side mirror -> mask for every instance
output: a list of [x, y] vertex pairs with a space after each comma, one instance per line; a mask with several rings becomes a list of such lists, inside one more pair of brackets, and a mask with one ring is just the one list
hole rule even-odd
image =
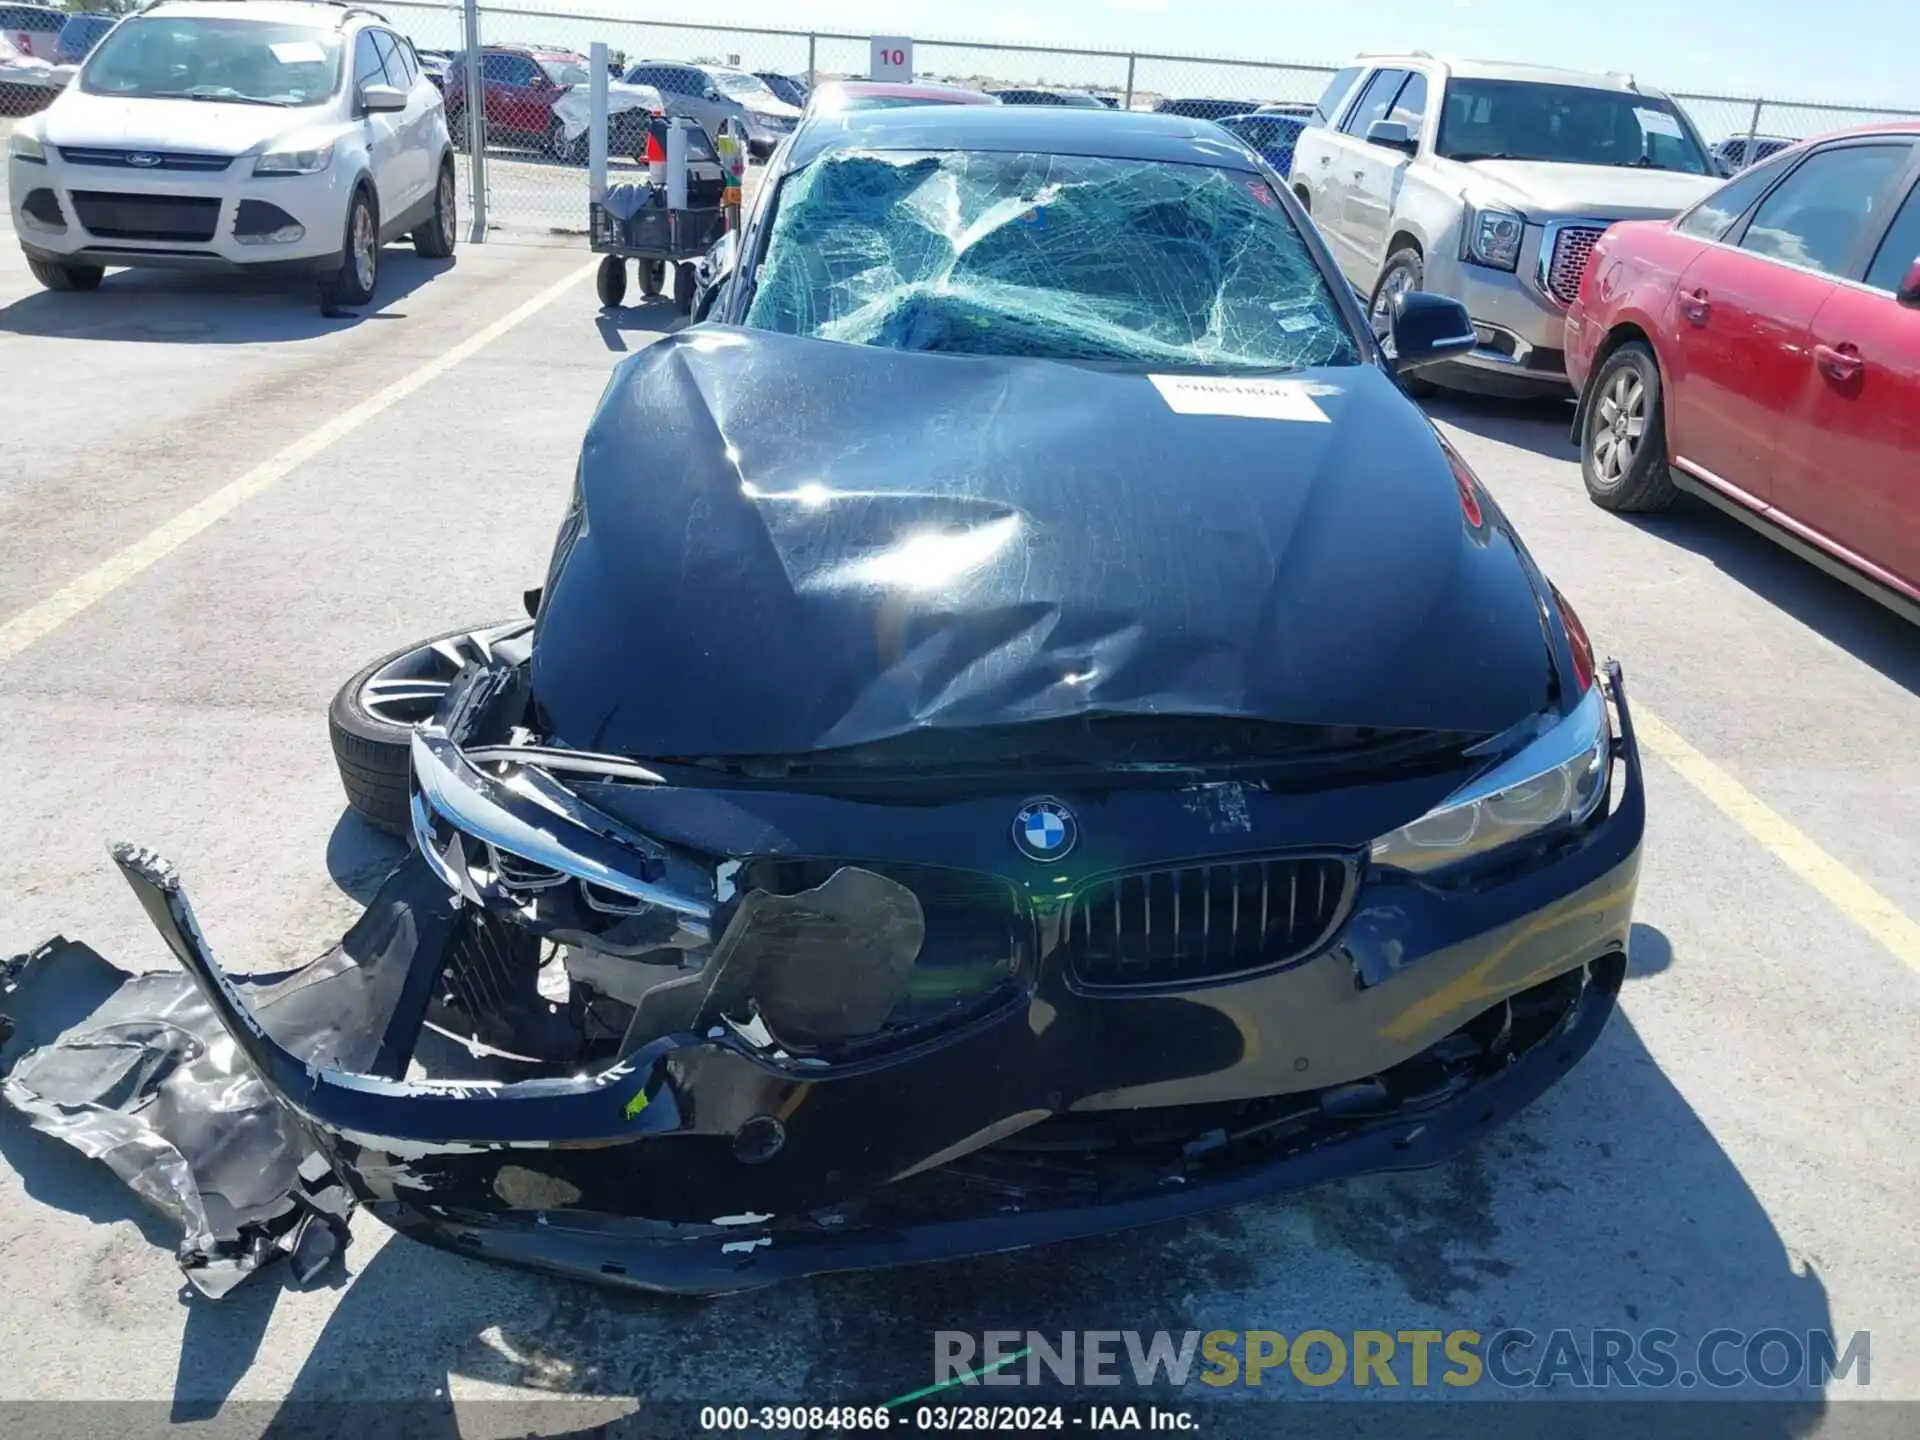
[[709, 250], [700, 262], [700, 277], [704, 283], [716, 286], [730, 276], [735, 266], [737, 251], [737, 231], [728, 230]]
[[1897, 302], [1904, 306], [1920, 309], [1920, 257], [1917, 257], [1909, 269], [1896, 294]]
[[409, 101], [406, 92], [394, 86], [383, 84], [365, 84], [359, 88], [359, 100], [362, 110], [368, 113], [396, 112], [405, 110]]
[[1382, 120], [1371, 123], [1366, 136], [1368, 143], [1412, 156], [1417, 153], [1418, 143], [1405, 123], [1391, 120]]
[[1478, 342], [1466, 307], [1456, 299], [1428, 292], [1410, 290], [1393, 298], [1389, 327], [1395, 373], [1404, 373], [1449, 360], [1476, 347]]
[[703, 98], [709, 102], [717, 102], [723, 99], [720, 91], [716, 87], [710, 86], [704, 91]]

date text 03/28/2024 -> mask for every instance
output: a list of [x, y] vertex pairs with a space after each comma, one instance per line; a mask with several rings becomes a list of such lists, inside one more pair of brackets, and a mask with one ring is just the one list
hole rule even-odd
[[885, 1431], [891, 1429], [952, 1432], [1156, 1430], [1190, 1432], [1200, 1428], [1192, 1412], [1157, 1406], [1103, 1405], [1080, 1407], [1034, 1405], [922, 1404], [910, 1408], [882, 1406], [703, 1406], [699, 1419], [701, 1430], [761, 1433], [820, 1431]]

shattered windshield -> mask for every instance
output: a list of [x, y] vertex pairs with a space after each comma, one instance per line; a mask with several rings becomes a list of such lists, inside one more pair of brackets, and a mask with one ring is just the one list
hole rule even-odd
[[829, 154], [788, 178], [777, 194], [773, 230], [745, 323], [756, 328], [894, 349], [1110, 362], [1143, 366], [1270, 370], [1359, 363], [1359, 350], [1306, 244], [1265, 182], [1249, 174], [1197, 165], [1027, 153], [851, 153]]

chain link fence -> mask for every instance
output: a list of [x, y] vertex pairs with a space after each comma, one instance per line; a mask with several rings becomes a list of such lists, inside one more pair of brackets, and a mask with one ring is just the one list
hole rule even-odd
[[[428, 71], [460, 101], [466, 90], [460, 57], [474, 40], [482, 47], [521, 47], [547, 55], [588, 56], [594, 41], [605, 44], [620, 71], [646, 60], [723, 67], [817, 81], [866, 74], [870, 37], [843, 33], [769, 30], [655, 21], [553, 8], [570, 0], [477, 6], [397, 0], [365, 0], [433, 60]], [[1334, 72], [1332, 66], [915, 37], [914, 64], [917, 76], [989, 89], [1020, 88], [1087, 92], [1119, 108], [1152, 109], [1163, 100], [1203, 98], [1244, 103], [1313, 102]], [[513, 106], [497, 107], [481, 138], [460, 104], [449, 105], [462, 158], [460, 192], [471, 230], [475, 152], [481, 157], [487, 234], [496, 238], [576, 237], [585, 233], [588, 192], [586, 169], [575, 159], [557, 158], [549, 133], [538, 123], [538, 100], [522, 96]], [[1795, 140], [1877, 120], [1920, 119], [1920, 110], [1884, 110], [1750, 97], [1675, 93], [1704, 137], [1736, 165], [1774, 139]], [[0, 33], [0, 124], [46, 107], [72, 74], [74, 66], [53, 63], [58, 35]], [[616, 173], [633, 163], [616, 155], [609, 162]], [[24, 48], [36, 56], [9, 60], [8, 51]]]

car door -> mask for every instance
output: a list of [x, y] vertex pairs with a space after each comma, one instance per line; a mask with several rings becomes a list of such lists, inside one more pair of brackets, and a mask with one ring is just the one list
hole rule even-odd
[[502, 124], [518, 136], [544, 141], [549, 127], [551, 107], [547, 95], [551, 83], [540, 65], [528, 56], [504, 54], [500, 89]]
[[1850, 142], [1809, 153], [1769, 191], [1723, 242], [1705, 246], [1679, 279], [1666, 323], [1668, 437], [1674, 464], [1756, 507], [1770, 504], [1786, 414], [1802, 395], [1811, 354], [1810, 327], [1864, 238], [1874, 198], [1907, 163], [1905, 144]]
[[[1359, 140], [1347, 202], [1348, 233], [1357, 251], [1363, 256], [1367, 276], [1374, 276], [1385, 263], [1395, 207], [1405, 172], [1413, 157], [1404, 151], [1369, 142], [1364, 124], [1353, 137]], [[1427, 77], [1418, 69], [1407, 71], [1405, 79], [1380, 119], [1403, 123], [1417, 146], [1425, 125], [1428, 90]]]
[[[398, 140], [392, 161], [395, 190], [403, 207], [410, 208], [419, 202], [430, 186], [430, 169], [435, 157], [430, 155], [428, 134], [430, 110], [416, 83], [418, 76], [404, 42], [390, 32], [376, 29], [365, 32], [372, 36], [390, 85], [409, 97], [406, 109], [393, 115]], [[390, 218], [398, 217], [399, 210], [382, 210]]]
[[1317, 174], [1310, 178], [1315, 187], [1313, 210], [1350, 280], [1364, 288], [1372, 285], [1376, 270], [1354, 228], [1354, 190], [1365, 177], [1368, 146], [1363, 136], [1374, 121], [1384, 119], [1409, 72], [1402, 69], [1382, 69], [1373, 73], [1339, 125], [1325, 134], [1317, 159]]
[[1920, 260], [1920, 188], [1911, 169], [1885, 196], [1861, 262], [1850, 271], [1861, 283], [1837, 282], [1812, 320], [1800, 391], [1785, 420], [1773, 496], [1775, 507], [1797, 527], [1805, 527], [1920, 597], [1920, 308], [1900, 305], [1894, 296]]
[[[382, 224], [402, 214], [408, 202], [400, 153], [401, 115], [393, 112], [361, 112], [359, 119], [363, 131]], [[385, 85], [390, 83], [373, 29], [360, 31], [354, 42], [353, 74], [356, 91], [363, 85]]]

